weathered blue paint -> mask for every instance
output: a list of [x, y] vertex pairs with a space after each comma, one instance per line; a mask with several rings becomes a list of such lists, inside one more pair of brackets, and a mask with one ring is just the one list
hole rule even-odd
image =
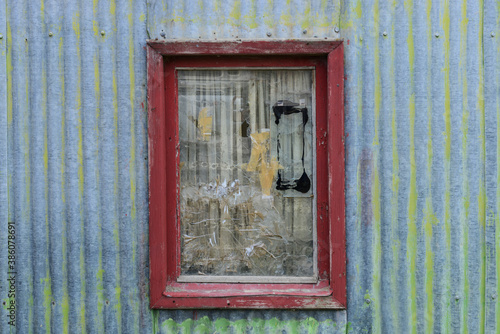
[[[398, 0], [393, 2], [352, 0], [271, 1], [75, 0], [0, 0], [0, 129], [0, 269], [1, 332], [16, 331], [7, 325], [7, 222], [16, 223], [17, 261], [17, 332], [39, 332], [267, 332], [340, 332], [407, 333], [418, 332], [469, 333], [497, 332], [500, 327], [500, 231], [500, 9], [497, 1]], [[348, 307], [346, 311], [246, 311], [242, 310], [150, 311], [148, 305], [148, 204], [145, 40], [161, 37], [164, 32], [166, 39], [258, 39], [343, 38], [345, 49], [346, 198]]]

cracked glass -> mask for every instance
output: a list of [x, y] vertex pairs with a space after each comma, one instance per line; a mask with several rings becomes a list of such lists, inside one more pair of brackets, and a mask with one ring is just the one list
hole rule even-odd
[[181, 279], [196, 281], [208, 281], [218, 278], [228, 282], [239, 281], [246, 277], [272, 277], [280, 281], [299, 277], [312, 279], [316, 278], [315, 191], [314, 158], [315, 154], [314, 117], [314, 70], [309, 68], [293, 69], [177, 69], [179, 118], [181, 259]]

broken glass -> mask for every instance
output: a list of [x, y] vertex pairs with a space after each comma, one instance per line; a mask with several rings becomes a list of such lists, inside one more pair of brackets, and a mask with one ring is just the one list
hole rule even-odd
[[315, 247], [314, 150], [314, 75], [313, 69], [180, 69], [178, 73], [178, 89], [180, 156], [181, 276], [199, 276], [201, 281], [218, 276], [240, 277], [245, 276], [316, 277]]

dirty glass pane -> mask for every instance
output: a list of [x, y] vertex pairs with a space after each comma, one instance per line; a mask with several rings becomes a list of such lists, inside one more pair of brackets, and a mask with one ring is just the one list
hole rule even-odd
[[221, 70], [187, 70], [178, 70], [180, 158], [181, 265], [181, 274], [201, 277], [216, 276], [252, 276], [311, 277], [315, 276], [314, 193], [314, 149], [313, 122], [314, 72], [310, 69], [248, 70], [239, 69]]

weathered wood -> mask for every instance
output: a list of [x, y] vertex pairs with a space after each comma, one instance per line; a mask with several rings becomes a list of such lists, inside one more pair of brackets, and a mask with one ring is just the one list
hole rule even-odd
[[[309, 41], [197, 42], [153, 42], [148, 44], [149, 149], [150, 159], [150, 222], [151, 308], [224, 308], [228, 307], [245, 308], [345, 308], [345, 225], [344, 200], [343, 93], [343, 51], [341, 41]], [[317, 111], [316, 128], [317, 220], [318, 249], [317, 254], [319, 284], [257, 284], [177, 283], [180, 272], [180, 231], [178, 205], [179, 185], [178, 120], [177, 82], [175, 75], [175, 67], [290, 67], [295, 66], [313, 66], [316, 70], [316, 107]], [[243, 293], [242, 297], [232, 297], [208, 298], [206, 291], [235, 294], [247, 291], [258, 291], [257, 296]], [[315, 295], [312, 291], [321, 287], [329, 291], [326, 296]], [[275, 295], [276, 290], [287, 290], [290, 295]], [[180, 294], [174, 297], [165, 292], [167, 288]], [[190, 57], [172, 57], [187, 54], [203, 55]], [[297, 289], [304, 291], [304, 295], [296, 294]], [[291, 55], [284, 58], [276, 55]], [[240, 55], [262, 55], [260, 57]]]

